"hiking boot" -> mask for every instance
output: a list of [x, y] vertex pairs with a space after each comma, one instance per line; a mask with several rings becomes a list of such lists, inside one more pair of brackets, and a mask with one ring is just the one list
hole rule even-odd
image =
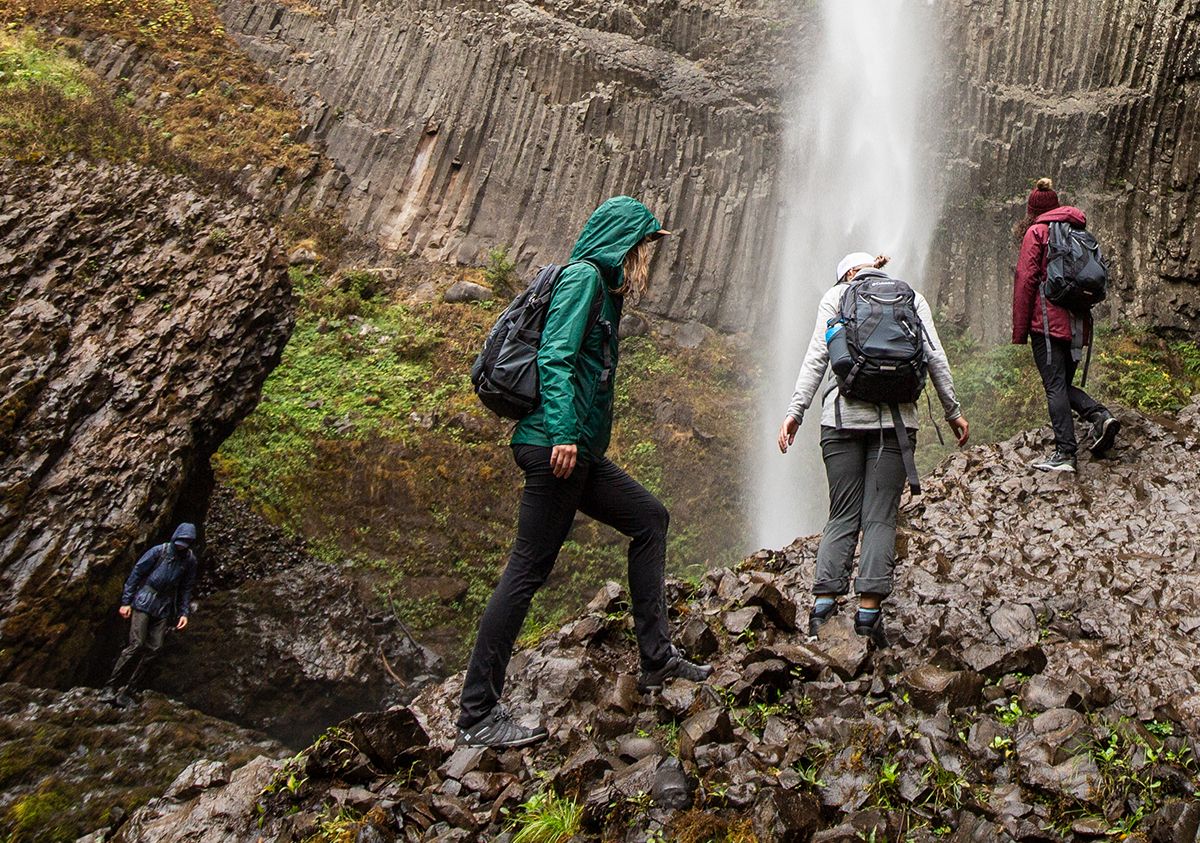
[[1077, 470], [1076, 457], [1072, 454], [1065, 454], [1056, 450], [1051, 456], [1037, 460], [1030, 464], [1031, 468], [1043, 471], [1052, 471], [1073, 473]]
[[660, 689], [667, 680], [677, 678], [695, 682], [704, 681], [711, 674], [713, 669], [711, 665], [693, 663], [684, 658], [678, 649], [673, 646], [671, 648], [672, 655], [662, 667], [654, 670], [643, 670], [638, 682], [638, 690], [642, 693]]
[[469, 728], [459, 728], [456, 744], [460, 746], [502, 748], [524, 747], [538, 742], [548, 737], [548, 731], [540, 725], [534, 728], [525, 727], [515, 721], [512, 715], [503, 705], [497, 704], [487, 716]]
[[856, 613], [854, 629], [858, 635], [866, 637], [880, 649], [885, 649], [891, 646], [883, 624], [883, 612], [879, 611], [869, 614], [860, 610]]
[[808, 632], [810, 641], [817, 639], [820, 628], [837, 613], [839, 607], [836, 601], [820, 608], [814, 604], [810, 610]]
[[105, 685], [100, 691], [98, 699], [101, 703], [113, 704], [117, 696], [117, 690], [111, 685]]
[[1120, 421], [1107, 412], [1092, 426], [1091, 433], [1092, 442], [1088, 447], [1090, 452], [1096, 456], [1101, 456], [1113, 447], [1121, 426]]
[[120, 709], [127, 709], [136, 706], [137, 702], [127, 689], [122, 689], [113, 699], [111, 704]]

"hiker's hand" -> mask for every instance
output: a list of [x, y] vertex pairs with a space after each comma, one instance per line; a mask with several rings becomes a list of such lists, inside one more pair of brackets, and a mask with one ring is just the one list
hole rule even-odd
[[778, 437], [778, 445], [781, 452], [786, 454], [788, 447], [794, 443], [796, 434], [800, 426], [800, 422], [793, 417], [789, 415], [785, 419], [780, 429]]
[[119, 608], [119, 614], [122, 618], [127, 619], [131, 618], [132, 611], [132, 607], [129, 605], [124, 605]]
[[550, 461], [554, 477], [561, 479], [567, 479], [573, 471], [576, 465], [578, 457], [578, 447], [573, 444], [553, 445]]
[[179, 617], [176, 627], [177, 630], [182, 630], [187, 626], [188, 622], [188, 618], [184, 615]]
[[950, 421], [949, 423], [957, 439], [957, 444], [961, 447], [965, 445], [969, 438], [969, 424], [967, 420], [964, 416], [960, 416]]

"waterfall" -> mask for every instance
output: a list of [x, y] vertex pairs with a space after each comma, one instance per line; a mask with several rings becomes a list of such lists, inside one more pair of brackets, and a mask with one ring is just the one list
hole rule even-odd
[[762, 352], [762, 389], [757, 403], [750, 462], [753, 539], [761, 547], [782, 547], [798, 536], [820, 531], [827, 511], [827, 487], [819, 449], [820, 399], [826, 385], [818, 392], [788, 455], [780, 455], [775, 442], [815, 320], [816, 307], [822, 294], [835, 283], [835, 265], [844, 254], [859, 250], [892, 256], [888, 271], [920, 290], [925, 261], [941, 204], [932, 158], [938, 132], [934, 86], [936, 51], [932, 0], [820, 0], [819, 41], [809, 72], [798, 73], [796, 89], [790, 93], [780, 172], [781, 213], [776, 241], [775, 269]]

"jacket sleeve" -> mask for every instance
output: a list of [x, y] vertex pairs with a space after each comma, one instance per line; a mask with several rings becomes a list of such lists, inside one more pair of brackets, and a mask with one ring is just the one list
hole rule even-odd
[[1012, 340], [1013, 344], [1025, 344], [1028, 338], [1036, 304], [1043, 266], [1044, 245], [1038, 236], [1036, 224], [1027, 230], [1022, 241], [1014, 279]]
[[159, 559], [162, 549], [162, 545], [155, 545], [142, 555], [127, 578], [122, 593], [120, 606], [131, 606], [136, 593], [141, 585], [152, 572]]
[[818, 307], [816, 322], [795, 386], [793, 395], [788, 407], [787, 415], [802, 423], [804, 412], [809, 407], [824, 376], [829, 362], [829, 355], [825, 337], [828, 321], [837, 316], [836, 302], [840, 300], [840, 296], [827, 293], [822, 299]]
[[586, 331], [588, 317], [598, 284], [603, 283], [595, 269], [586, 264], [576, 264], [564, 270], [553, 295], [544, 327], [538, 357], [541, 396], [548, 435], [554, 444], [577, 444], [580, 437], [580, 423], [576, 413], [574, 399], [579, 386], [576, 366]]
[[198, 568], [198, 564], [195, 555], [189, 551], [188, 565], [179, 592], [178, 615], [187, 616], [190, 611], [190, 605]]
[[956, 396], [952, 375], [948, 359], [937, 331], [931, 310], [924, 296], [918, 294], [916, 300], [918, 315], [922, 322], [927, 335], [926, 357], [930, 378], [944, 411], [946, 420], [950, 421], [962, 416], [961, 406]]

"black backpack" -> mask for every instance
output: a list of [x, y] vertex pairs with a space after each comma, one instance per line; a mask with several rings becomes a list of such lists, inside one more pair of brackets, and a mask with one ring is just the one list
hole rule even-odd
[[[917, 312], [915, 293], [907, 283], [880, 274], [864, 273], [843, 293], [838, 316], [828, 322], [826, 339], [830, 360], [840, 395], [890, 407], [910, 486], [915, 495], [920, 490], [912, 448], [900, 414], [899, 404], [916, 402], [924, 388], [927, 372], [925, 345], [927, 332]], [[836, 424], [841, 427], [840, 404], [835, 404]]]
[[[1081, 356], [1083, 329], [1081, 322], [1090, 315], [1091, 308], [1106, 299], [1108, 280], [1108, 266], [1093, 235], [1084, 228], [1077, 228], [1064, 221], [1049, 222], [1046, 271], [1042, 287], [1043, 326], [1048, 358], [1050, 353], [1050, 335], [1048, 301], [1069, 311], [1072, 315], [1072, 354], [1077, 361]], [[1080, 385], [1086, 385], [1092, 347], [1090, 342]]]
[[[513, 300], [495, 322], [471, 368], [471, 379], [475, 392], [486, 407], [501, 417], [518, 420], [531, 414], [540, 405], [540, 387], [537, 362], [541, 338], [553, 294], [564, 267], [550, 263], [542, 268], [528, 287]], [[590, 311], [586, 335], [598, 323], [603, 302], [604, 288], [601, 282]], [[606, 372], [611, 371], [607, 335], [604, 350]]]

